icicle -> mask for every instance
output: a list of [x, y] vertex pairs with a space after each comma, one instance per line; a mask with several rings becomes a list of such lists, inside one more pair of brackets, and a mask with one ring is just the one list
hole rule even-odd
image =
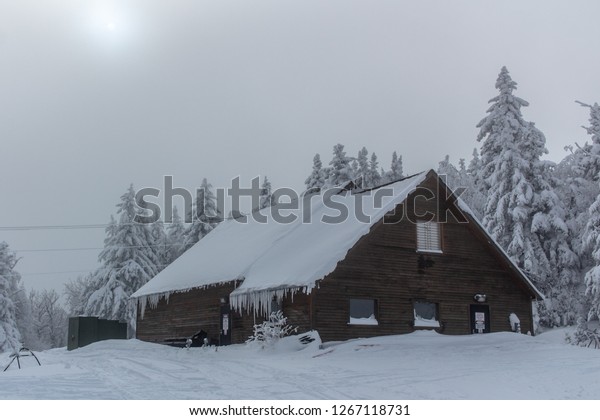
[[141, 307], [140, 308], [141, 318], [143, 321], [145, 312], [146, 307], [146, 303], [147, 301], [146, 297], [141, 297], [143, 298], [137, 298], [136, 301], [137, 306]]
[[272, 307], [272, 303], [275, 298], [279, 304], [283, 301], [286, 295], [290, 295], [292, 302], [296, 293], [310, 294], [315, 285], [307, 285], [305, 286], [298, 286], [285, 288], [260, 290], [244, 293], [237, 293], [234, 291], [230, 296], [230, 303], [232, 308], [241, 312], [245, 310], [248, 313], [252, 312], [254, 316], [261, 315], [267, 316], [271, 313]]
[[225, 283], [229, 283], [229, 281], [226, 282], [216, 283], [213, 284], [173, 291], [169, 291], [157, 293], [136, 297], [137, 303], [140, 307], [141, 317], [143, 320], [146, 308], [149, 303], [150, 309], [155, 309], [162, 298], [168, 305], [171, 294], [176, 293], [186, 293], [192, 290], [198, 289], [201, 290], [209, 288], [209, 287], [218, 286]]

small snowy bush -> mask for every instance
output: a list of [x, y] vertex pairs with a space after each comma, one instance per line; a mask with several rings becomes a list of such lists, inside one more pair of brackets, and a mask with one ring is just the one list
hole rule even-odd
[[587, 322], [583, 318], [579, 318], [576, 329], [573, 335], [567, 334], [566, 341], [571, 344], [580, 346], [585, 347], [592, 347], [600, 350], [600, 332], [597, 328], [592, 330], [588, 326]]
[[270, 314], [269, 319], [264, 321], [263, 323], [254, 325], [254, 331], [253, 335], [249, 337], [246, 343], [259, 343], [263, 349], [264, 348], [273, 344], [279, 340], [279, 339], [297, 331], [297, 328], [287, 324], [287, 317], [284, 317], [282, 311], [278, 311]]

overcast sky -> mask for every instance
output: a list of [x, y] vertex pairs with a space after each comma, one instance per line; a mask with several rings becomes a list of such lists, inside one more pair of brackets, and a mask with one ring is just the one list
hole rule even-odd
[[[485, 115], [501, 65], [506, 65], [519, 86], [517, 94], [531, 103], [523, 115], [545, 133], [551, 160], [558, 161], [565, 155], [563, 146], [588, 139], [581, 125], [587, 124], [588, 112], [573, 101], [600, 102], [599, 1], [483, 1], [283, 0], [258, 1], [144, 0], [132, 1], [0, 0], [0, 227], [107, 223], [127, 185], [161, 187], [164, 175], [173, 175], [175, 185], [195, 189], [205, 176], [216, 186], [226, 186], [235, 175], [247, 180], [256, 175], [268, 175], [275, 187], [301, 188], [317, 151], [328, 163], [333, 145], [340, 141], [353, 156], [363, 145], [376, 152], [387, 169], [393, 149], [403, 155], [405, 172], [412, 173], [433, 167], [448, 153], [455, 164], [461, 156], [469, 159], [476, 144], [477, 124]], [[18, 266], [27, 288], [61, 288], [64, 281], [97, 267], [98, 249], [71, 251], [29, 251], [53, 248], [101, 248], [105, 232], [98, 230], [0, 230], [0, 234], [22, 258]]]

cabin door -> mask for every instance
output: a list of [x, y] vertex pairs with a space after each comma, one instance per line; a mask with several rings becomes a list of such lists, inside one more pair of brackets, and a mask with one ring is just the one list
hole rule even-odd
[[231, 315], [230, 304], [226, 303], [221, 304], [220, 325], [220, 345], [227, 345], [231, 344], [231, 326], [232, 324], [231, 319]]
[[490, 313], [488, 305], [470, 305], [470, 320], [471, 332], [472, 334], [489, 333], [490, 331]]

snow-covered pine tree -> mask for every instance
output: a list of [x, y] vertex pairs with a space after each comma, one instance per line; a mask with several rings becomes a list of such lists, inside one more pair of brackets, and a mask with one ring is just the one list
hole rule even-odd
[[473, 149], [472, 157], [471, 161], [470, 161], [467, 169], [467, 173], [471, 176], [473, 177], [477, 177], [480, 171], [481, 163], [479, 155], [477, 148]]
[[451, 189], [455, 189], [459, 187], [463, 187], [463, 182], [460, 174], [456, 167], [451, 163], [449, 155], [446, 155], [444, 160], [440, 161], [438, 167], [438, 174], [444, 177], [446, 183]]
[[[587, 316], [588, 320], [600, 319], [600, 194], [598, 194], [588, 211], [588, 220], [584, 230], [583, 243], [585, 249], [591, 251], [591, 255], [593, 263], [593, 267], [586, 272], [585, 277], [586, 294], [590, 300], [590, 305]], [[590, 108], [590, 126], [584, 127], [588, 134], [592, 136], [592, 144], [588, 146], [586, 144], [587, 151], [581, 163], [584, 177], [588, 179], [594, 179], [597, 183], [600, 176], [599, 164], [600, 160], [600, 107], [597, 102], [592, 106], [581, 103], [582, 105]]]
[[[468, 204], [476, 217], [481, 220], [486, 199], [481, 190], [476, 186], [477, 175], [470, 171], [471, 168], [475, 171], [476, 162], [472, 161], [467, 170], [464, 158], [459, 159], [459, 168], [457, 169], [450, 161], [449, 155], [445, 155], [445, 159], [439, 162], [438, 173], [444, 177], [445, 181], [450, 188], [455, 191], [462, 191], [460, 197], [464, 202]], [[476, 149], [474, 151], [474, 158], [479, 159]]]
[[368, 152], [365, 146], [358, 152], [356, 161], [357, 167], [355, 174], [356, 178], [361, 186], [364, 188], [373, 186], [369, 184], [369, 173], [370, 171], [368, 157]]
[[587, 142], [582, 146], [576, 145], [577, 147], [568, 146], [564, 149], [572, 151], [556, 166], [555, 175], [560, 181], [557, 191], [561, 200], [565, 205], [568, 213], [567, 222], [573, 238], [572, 242], [574, 251], [580, 256], [583, 274], [588, 271], [596, 264], [592, 258], [590, 248], [584, 244], [585, 232], [589, 217], [588, 212], [600, 192], [599, 176], [600, 172], [600, 136], [594, 136], [594, 130], [600, 130], [600, 125], [598, 121], [600, 110], [597, 104], [593, 106], [577, 102], [590, 109], [590, 127], [583, 127], [593, 138], [591, 145]]
[[458, 170], [461, 175], [461, 178], [465, 176], [467, 174], [466, 163], [465, 158], [460, 158], [459, 161], [459, 166]]
[[185, 234], [183, 249], [184, 252], [190, 248], [210, 232], [213, 230], [217, 223], [216, 220], [219, 216], [217, 208], [216, 199], [212, 189], [212, 185], [204, 178], [197, 192], [196, 200], [192, 209], [193, 214], [187, 217], [193, 221]]
[[340, 186], [354, 179], [351, 166], [351, 158], [347, 157], [344, 149], [344, 145], [338, 143], [333, 148], [333, 157], [330, 163], [330, 171], [326, 182], [327, 186]]
[[306, 190], [308, 192], [318, 192], [324, 186], [326, 178], [323, 169], [323, 168], [319, 153], [316, 153], [313, 159], [313, 164], [312, 171], [308, 178], [305, 180]]
[[359, 166], [356, 158], [351, 158], [351, 172], [353, 175], [355, 183], [358, 177], [357, 172], [358, 174]]
[[371, 158], [369, 164], [369, 174], [367, 180], [367, 184], [371, 187], [379, 186], [382, 182], [382, 177], [379, 171], [379, 164], [378, 159], [375, 153], [372, 153]]
[[108, 319], [126, 320], [134, 329], [135, 309], [128, 300], [129, 296], [152, 278], [159, 272], [160, 260], [153, 243], [152, 234], [148, 225], [134, 222], [136, 215], [144, 215], [143, 211], [136, 202], [134, 189], [132, 184], [127, 192], [121, 196], [121, 202], [117, 205], [118, 223], [111, 215], [111, 221], [106, 230], [107, 235], [104, 248], [99, 255], [99, 261], [101, 265], [92, 275], [90, 293], [85, 300], [84, 314], [91, 316], [97, 316]]
[[186, 229], [180, 216], [179, 217], [178, 209], [174, 205], [173, 210], [172, 222], [167, 226], [166, 230], [167, 238], [167, 242], [169, 245], [169, 255], [170, 259], [169, 264], [179, 257], [182, 252], [184, 240]]
[[547, 327], [552, 327], [575, 324], [579, 315], [581, 304], [581, 289], [580, 260], [578, 256], [573, 250], [572, 239], [572, 232], [566, 222], [568, 214], [564, 204], [556, 193], [558, 182], [554, 174], [555, 163], [547, 162], [539, 162], [536, 179], [533, 184], [536, 192], [534, 202], [534, 211], [531, 226], [531, 232], [538, 237], [542, 253], [547, 259], [547, 272], [540, 272], [542, 282], [539, 286], [547, 298], [537, 306], [541, 324]]
[[[533, 124], [523, 119], [520, 108], [529, 104], [512, 94], [517, 85], [511, 78], [507, 69], [503, 66], [496, 82], [496, 88], [500, 91], [499, 95], [492, 99], [488, 114], [477, 126], [480, 130], [477, 140], [482, 142], [480, 175], [485, 187], [489, 190], [483, 214], [483, 224], [497, 242], [505, 249], [508, 254], [532, 279], [542, 292], [549, 296], [538, 308], [540, 313], [540, 324], [552, 326], [566, 315], [560, 312], [555, 303], [555, 297], [562, 294], [556, 289], [560, 270], [569, 271], [575, 267], [558, 265], [560, 261], [565, 264], [574, 264], [572, 252], [566, 238], [570, 235], [562, 218], [561, 202], [556, 197], [548, 178], [550, 174], [545, 163], [539, 160], [546, 152], [544, 135]], [[564, 256], [557, 259], [554, 253], [560, 253]]]
[[600, 106], [597, 102], [593, 105], [589, 105], [579, 101], [575, 101], [584, 107], [591, 109], [589, 120], [590, 124], [588, 127], [582, 126], [592, 138], [591, 144], [585, 143], [584, 147], [580, 148], [582, 152], [578, 164], [582, 177], [589, 179], [596, 180], [600, 179]]
[[13, 294], [20, 277], [19, 273], [14, 270], [16, 264], [18, 260], [6, 242], [0, 242], [0, 353], [6, 352], [19, 351], [21, 336], [17, 326], [16, 309], [13, 300]]
[[275, 203], [275, 199], [272, 193], [272, 186], [267, 176], [264, 176], [262, 184], [260, 189], [259, 202], [259, 210], [264, 208], [269, 207]]
[[30, 303], [27, 293], [20, 280], [12, 286], [17, 288], [12, 293], [12, 298], [15, 308], [17, 327], [21, 336], [21, 342], [25, 347], [33, 349], [38, 349], [37, 345], [39, 341], [33, 329], [33, 309]]
[[155, 222], [150, 224], [149, 226], [151, 234], [152, 244], [157, 255], [160, 263], [157, 267], [159, 272], [163, 270], [165, 267], [171, 263], [173, 259], [171, 255], [171, 248], [168, 241], [163, 221], [159, 219]]
[[[491, 234], [518, 264], [528, 272], [534, 274], [538, 272], [535, 256], [531, 242], [529, 225], [533, 210], [534, 190], [532, 184], [534, 176], [532, 162], [522, 157], [522, 151], [526, 148], [532, 127], [522, 118], [520, 107], [529, 105], [526, 101], [513, 95], [516, 84], [510, 77], [507, 69], [503, 67], [495, 85], [501, 94], [490, 100], [492, 105], [488, 110], [488, 115], [476, 125], [480, 130], [477, 140], [483, 142], [481, 150], [481, 170], [483, 182], [489, 191], [484, 212], [483, 224]], [[547, 151], [542, 147], [534, 152], [536, 160]]]
[[398, 180], [403, 177], [403, 172], [402, 155], [398, 156], [397, 152], [395, 150], [392, 155], [392, 159], [390, 169], [390, 171], [386, 173], [385, 182], [393, 182]]
[[474, 148], [471, 161], [465, 169], [465, 159], [461, 158], [459, 161], [460, 186], [465, 189], [461, 196], [461, 197], [469, 206], [479, 220], [482, 220], [486, 200], [487, 198], [487, 189], [483, 187], [482, 188], [483, 182], [480, 178], [480, 160], [477, 148]]

